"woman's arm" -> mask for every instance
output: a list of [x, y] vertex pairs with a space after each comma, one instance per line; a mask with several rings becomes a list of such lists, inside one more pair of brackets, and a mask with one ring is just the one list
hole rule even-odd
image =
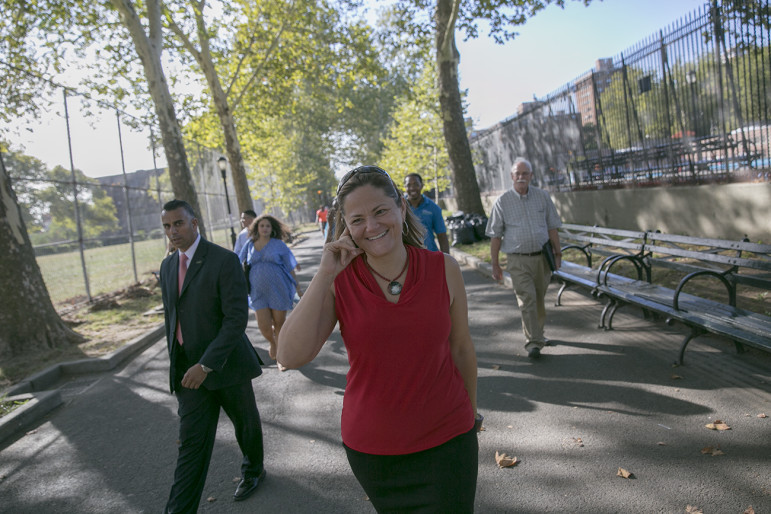
[[[296, 291], [299, 297], [302, 297], [304, 293], [300, 287], [299, 281], [296, 274], [295, 270], [292, 270], [291, 273], [292, 277], [295, 279], [296, 287]], [[299, 269], [299, 265], [298, 267], [295, 269]]]
[[289, 368], [298, 368], [310, 362], [319, 352], [334, 328], [337, 321], [334, 302], [333, 286], [335, 277], [362, 251], [356, 247], [346, 230], [339, 240], [325, 244], [319, 269], [311, 281], [301, 300], [288, 317], [280, 332], [278, 346], [277, 361]]
[[474, 345], [469, 332], [467, 302], [466, 292], [460, 268], [454, 258], [449, 255], [445, 254], [445, 272], [450, 298], [450, 313], [452, 326], [450, 336], [450, 347], [453, 360], [463, 379], [474, 413], [477, 414], [477, 362]]

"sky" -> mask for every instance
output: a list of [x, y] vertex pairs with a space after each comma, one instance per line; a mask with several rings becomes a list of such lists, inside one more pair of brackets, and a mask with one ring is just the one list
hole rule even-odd
[[[482, 28], [479, 39], [464, 42], [460, 34], [456, 36], [461, 57], [459, 71], [462, 89], [468, 90], [468, 113], [477, 129], [487, 128], [515, 114], [519, 104], [533, 99], [534, 95], [541, 98], [591, 69], [598, 58], [615, 56], [641, 40], [659, 31], [684, 15], [693, 12], [704, 4], [704, 0], [595, 0], [586, 8], [581, 1], [566, 0], [566, 7], [549, 6], [519, 29], [519, 36], [503, 45], [496, 45]], [[123, 125], [120, 136], [124, 144], [122, 157], [115, 112], [102, 111], [95, 126], [88, 123], [77, 100], [70, 99], [69, 108], [74, 165], [90, 177], [120, 174], [124, 164], [127, 172], [153, 168], [152, 154], [147, 150], [148, 132], [136, 132]], [[46, 117], [29, 125], [16, 127], [18, 135], [12, 138], [15, 150], [22, 142], [25, 152], [40, 159], [50, 167], [60, 165], [70, 169], [66, 125], [61, 115]], [[56, 111], [64, 112], [59, 98]], [[166, 166], [162, 158], [157, 161], [157, 166]]]
[[468, 115], [473, 119], [475, 128], [484, 129], [516, 113], [519, 104], [533, 100], [534, 95], [541, 98], [593, 68], [598, 58], [614, 57], [638, 42], [663, 29], [686, 14], [692, 13], [705, 4], [704, 0], [594, 0], [587, 8], [580, 1], [566, 0], [564, 9], [552, 5], [537, 14], [518, 30], [519, 36], [503, 45], [498, 45], [481, 30], [479, 38], [465, 42], [456, 34], [457, 43], [461, 58], [459, 68], [461, 88], [468, 90]]

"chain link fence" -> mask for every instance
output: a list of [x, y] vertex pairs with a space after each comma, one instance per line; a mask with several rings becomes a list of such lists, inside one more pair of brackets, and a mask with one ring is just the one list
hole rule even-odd
[[[160, 221], [161, 205], [174, 198], [162, 149], [151, 130], [126, 113], [67, 92], [49, 105], [44, 114], [35, 121], [20, 121], [10, 132], [11, 151], [3, 155], [51, 299], [59, 306], [93, 300], [96, 296], [122, 289], [140, 282], [152, 281], [168, 248]], [[231, 234], [241, 231], [232, 180], [223, 179], [217, 162], [223, 153], [192, 141], [186, 141], [186, 151], [208, 239], [226, 248], [232, 247]], [[261, 213], [266, 205], [255, 199], [253, 209]], [[308, 218], [307, 213], [292, 213], [294, 218]], [[45, 162], [37, 155], [45, 155], [50, 162]]]
[[744, 181], [767, 181], [771, 179], [771, 48], [769, 44], [769, 1], [717, 3], [708, 4], [615, 57], [598, 59], [596, 67], [537, 101], [521, 105], [517, 114], [471, 137], [479, 184], [483, 194], [496, 194], [511, 187], [509, 169], [519, 155], [531, 161], [538, 185], [553, 191]]

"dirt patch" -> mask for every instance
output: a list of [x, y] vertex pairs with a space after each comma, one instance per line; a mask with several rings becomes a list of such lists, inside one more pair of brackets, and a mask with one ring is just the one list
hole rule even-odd
[[76, 332], [84, 336], [86, 340], [79, 344], [55, 348], [43, 355], [37, 352], [4, 360], [0, 365], [0, 389], [5, 389], [33, 374], [58, 363], [87, 358], [94, 358], [109, 354], [129, 342], [155, 328], [163, 321], [162, 299], [160, 289], [154, 286], [155, 278], [152, 281], [98, 297], [90, 304], [86, 302], [60, 309], [59, 313], [65, 323]]

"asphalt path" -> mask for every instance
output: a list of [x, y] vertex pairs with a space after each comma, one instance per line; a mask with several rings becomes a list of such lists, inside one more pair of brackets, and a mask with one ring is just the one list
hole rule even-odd
[[[756, 513], [771, 513], [771, 356], [754, 350], [737, 356], [728, 342], [706, 339], [691, 342], [684, 367], [672, 367], [683, 331], [643, 319], [633, 308], [617, 313], [613, 332], [596, 329], [601, 306], [592, 298], [570, 291], [563, 296], [563, 307], [552, 307], [557, 289], [553, 283], [549, 294], [547, 335], [553, 342], [538, 361], [528, 361], [523, 348], [519, 314], [512, 291], [468, 266], [463, 271], [468, 296], [470, 325], [479, 361], [479, 409], [485, 416], [485, 430], [479, 434], [480, 458], [476, 511], [480, 513], [522, 512], [663, 513], [685, 512], [689, 505], [708, 513], [742, 513], [751, 505]], [[37, 427], [0, 448], [0, 513], [115, 513], [160, 512], [166, 501], [176, 460], [177, 426], [176, 401], [167, 388], [168, 359], [164, 341], [158, 341], [121, 369], [106, 374], [78, 377], [61, 387], [66, 403], [47, 416]], [[229, 420], [223, 414], [199, 512], [370, 513], [374, 510], [350, 472], [340, 440], [340, 418], [347, 366], [346, 351], [336, 330], [315, 361], [303, 368], [281, 373], [273, 363], [253, 382], [264, 430], [267, 478], [253, 498], [237, 503], [232, 500], [241, 458]], [[315, 270], [321, 251], [321, 235], [313, 233], [293, 249], [303, 270], [297, 275], [307, 284]], [[252, 318], [247, 333], [267, 363], [267, 346]], [[516, 467], [499, 468], [495, 462], [496, 450], [518, 459]], [[705, 425], [720, 419], [732, 429], [708, 430]], [[634, 474], [630, 480], [616, 475], [620, 467]]]

